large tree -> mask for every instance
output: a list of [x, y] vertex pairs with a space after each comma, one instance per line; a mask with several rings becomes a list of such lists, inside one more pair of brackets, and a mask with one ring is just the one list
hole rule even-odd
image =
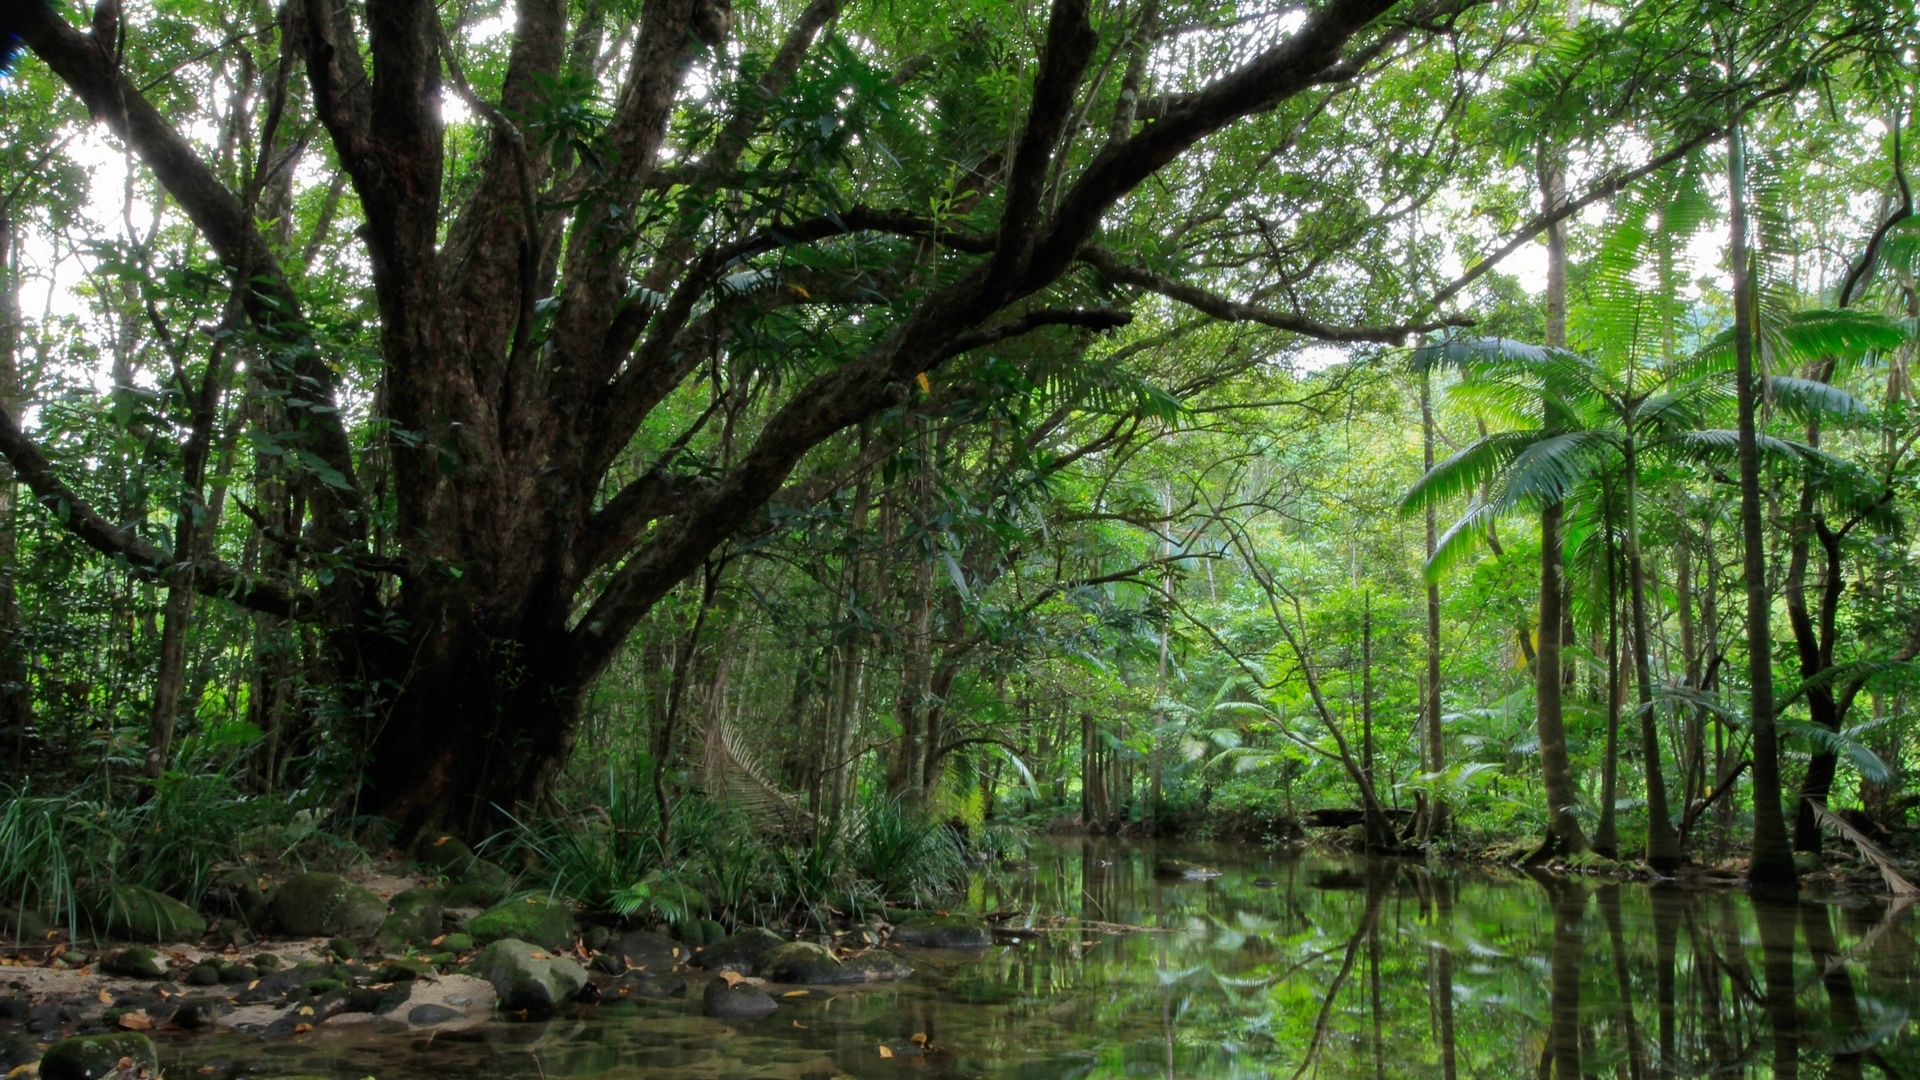
[[[1427, 325], [1358, 326], [1353, 306], [1249, 303], [1204, 290], [1148, 262], [1182, 223], [1102, 237], [1150, 179], [1192, 160], [1200, 144], [1237, 126], [1266, 124], [1264, 162], [1282, 162], [1366, 80], [1399, 69], [1426, 38], [1455, 33], [1467, 3], [1330, 0], [1298, 20], [1279, 20], [1156, 88], [1153, 47], [1170, 37], [1155, 5], [1095, 24], [1086, 0], [1056, 0], [1035, 32], [981, 30], [997, 69], [970, 71], [966, 30], [925, 53], [836, 32], [840, 0], [731, 12], [723, 0], [643, 0], [631, 27], [598, 1], [520, 0], [492, 49], [424, 0], [303, 0], [230, 12], [252, 82], [241, 153], [206, 146], [148, 95], [173, 73], [138, 71], [142, 29], [105, 0], [84, 29], [51, 12], [31, 13], [23, 35], [33, 52], [144, 165], [227, 272], [234, 296], [206, 355], [176, 377], [185, 409], [178, 521], [206, 519], [206, 445], [222, 409], [249, 417], [294, 495], [291, 515], [248, 510], [277, 556], [243, 571], [183, 527], [157, 540], [95, 508], [10, 415], [0, 415], [0, 446], [20, 478], [83, 540], [149, 579], [318, 627], [336, 690], [363, 724], [365, 807], [414, 828], [472, 828], [492, 810], [538, 796], [570, 750], [581, 695], [649, 610], [783, 495], [816, 497], [876, 459], [845, 447], [795, 476], [807, 457], [866, 419], [924, 401], [942, 364], [1017, 335], [1105, 330], [1127, 323], [1111, 289], [1155, 291], [1211, 315], [1335, 341], [1396, 340]], [[322, 133], [360, 215], [352, 257], [365, 260], [377, 323], [377, 376], [357, 383], [309, 315], [302, 252], [266, 227], [297, 163]], [[446, 107], [456, 97], [481, 125], [477, 152], [450, 149]], [[686, 467], [688, 442], [707, 424], [730, 432], [724, 451]], [[1002, 75], [1007, 119], [997, 127], [966, 105]], [[895, 109], [892, 135], [849, 122], [850, 101]], [[707, 408], [670, 411], [698, 383]], [[1303, 214], [1302, 238], [1330, 226]]]

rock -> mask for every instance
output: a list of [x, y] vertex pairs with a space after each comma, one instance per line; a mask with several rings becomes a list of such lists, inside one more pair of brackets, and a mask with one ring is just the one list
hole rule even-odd
[[586, 932], [583, 938], [583, 944], [588, 951], [597, 953], [605, 950], [612, 939], [612, 933], [606, 926], [594, 926]]
[[466, 1015], [457, 1009], [438, 1004], [428, 1003], [415, 1006], [407, 1013], [406, 1019], [408, 1024], [415, 1026], [431, 1026], [464, 1019]]
[[252, 965], [244, 963], [222, 963], [218, 969], [219, 981], [224, 984], [242, 984], [250, 982], [259, 977], [259, 970]]
[[[126, 1058], [135, 1070], [144, 1070], [146, 1076], [157, 1077], [159, 1073], [158, 1055], [154, 1043], [144, 1035], [128, 1032], [63, 1039], [50, 1047], [40, 1062], [39, 1073], [40, 1080], [98, 1080], [125, 1075], [117, 1063]], [[137, 1071], [132, 1075], [143, 1075]]]
[[101, 966], [103, 971], [108, 974], [139, 978], [165, 978], [169, 972], [165, 962], [155, 950], [137, 946], [115, 951], [107, 955]]
[[848, 976], [847, 982], [891, 981], [912, 977], [914, 970], [907, 962], [890, 952], [882, 950], [873, 950], [842, 961], [841, 972]]
[[43, 944], [55, 929], [51, 920], [40, 912], [29, 907], [16, 910], [0, 911], [0, 920], [4, 921], [0, 928], [0, 933], [22, 943]]
[[697, 960], [709, 972], [732, 971], [742, 973], [750, 973], [759, 957], [768, 950], [784, 943], [784, 939], [769, 931], [759, 927], [747, 927], [716, 944], [709, 945], [700, 952]]
[[716, 978], [708, 982], [703, 994], [703, 1011], [707, 1016], [723, 1020], [746, 1022], [762, 1019], [775, 1011], [778, 1006], [769, 995], [757, 987], [744, 983], [730, 984], [725, 978]]
[[413, 981], [417, 979], [432, 978], [436, 972], [432, 965], [417, 959], [408, 958], [393, 961], [381, 969], [376, 976], [380, 982], [392, 983]]
[[[12, 1075], [14, 1070], [21, 1066], [31, 1064], [40, 1058], [39, 1048], [29, 1039], [16, 1037], [0, 1039], [0, 1076]], [[22, 1072], [23, 1076], [30, 1075]]]
[[921, 914], [904, 921], [894, 928], [892, 939], [895, 944], [924, 948], [959, 949], [974, 949], [990, 947], [993, 942], [992, 932], [985, 922], [970, 915], [958, 914]]
[[359, 950], [357, 945], [350, 939], [342, 937], [334, 937], [328, 941], [328, 953], [338, 959], [345, 961], [352, 961], [359, 958]]
[[572, 912], [562, 900], [543, 894], [536, 894], [510, 899], [482, 913], [468, 923], [467, 930], [474, 940], [482, 944], [511, 939], [536, 943], [552, 950], [561, 950], [571, 947], [574, 937], [574, 921]]
[[448, 933], [440, 942], [440, 946], [444, 951], [457, 953], [472, 951], [476, 945], [475, 941], [469, 934], [462, 932]]
[[190, 985], [203, 987], [218, 985], [221, 981], [221, 969], [216, 963], [204, 961], [194, 966], [189, 972], [185, 981]]
[[440, 935], [443, 908], [437, 890], [413, 889], [395, 895], [389, 903], [389, 913], [376, 931], [374, 937], [376, 943], [383, 951], [394, 952], [402, 951], [405, 946], [426, 944]]
[[621, 937], [610, 946], [608, 953], [623, 960], [627, 968], [659, 974], [668, 972], [689, 959], [690, 949], [662, 935], [646, 931], [637, 931]]
[[684, 996], [687, 988], [686, 980], [678, 976], [648, 976], [644, 974], [630, 973], [602, 987], [602, 999], [618, 999], [622, 998], [660, 1001]]
[[191, 940], [202, 936], [207, 930], [207, 923], [196, 911], [179, 901], [150, 889], [131, 885], [114, 885], [98, 892], [87, 898], [86, 913], [94, 928], [107, 936], [124, 940], [157, 943]]
[[848, 980], [842, 975], [840, 962], [824, 947], [812, 942], [786, 942], [767, 950], [757, 960], [754, 967], [755, 976], [772, 982], [794, 984], [833, 984]]
[[262, 972], [272, 972], [280, 969], [283, 965], [281, 958], [274, 954], [268, 953], [261, 953], [254, 956], [251, 961], [252, 965]]
[[512, 1011], [524, 1010], [531, 1013], [548, 1014], [572, 999], [587, 982], [587, 973], [576, 962], [521, 940], [504, 939], [493, 942], [474, 959], [469, 970], [491, 983], [498, 995], [501, 1008]]
[[501, 900], [511, 890], [512, 876], [505, 869], [479, 856], [457, 837], [443, 833], [423, 836], [415, 851], [416, 860], [451, 883], [442, 898], [447, 906], [485, 906]]
[[1222, 876], [1220, 872], [1198, 864], [1175, 859], [1157, 859], [1154, 865], [1155, 876], [1162, 878], [1178, 878], [1190, 880], [1203, 880]]
[[386, 905], [377, 895], [334, 874], [311, 872], [292, 877], [275, 891], [269, 903], [274, 922], [286, 933], [309, 937], [365, 937], [375, 932], [386, 916]]
[[718, 943], [726, 937], [725, 929], [716, 921], [704, 919], [692, 919], [682, 923], [677, 929], [680, 940], [692, 949], [698, 949]]

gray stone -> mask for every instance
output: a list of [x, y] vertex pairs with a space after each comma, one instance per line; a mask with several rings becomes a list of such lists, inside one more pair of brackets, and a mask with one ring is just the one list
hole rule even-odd
[[407, 1023], [416, 1026], [431, 1026], [464, 1019], [466, 1014], [456, 1009], [438, 1004], [429, 1003], [415, 1006], [407, 1013]]
[[334, 874], [309, 872], [295, 876], [276, 889], [269, 903], [273, 919], [282, 931], [298, 936], [319, 937], [364, 937], [375, 933], [386, 916], [386, 905], [377, 895]]
[[389, 903], [389, 913], [375, 932], [375, 942], [382, 951], [399, 953], [405, 946], [426, 944], [441, 934], [442, 904], [437, 890], [411, 889], [394, 896]]
[[99, 1080], [126, 1075], [119, 1063], [125, 1060], [135, 1076], [159, 1077], [159, 1065], [156, 1047], [146, 1036], [134, 1033], [111, 1034], [68, 1038], [53, 1044], [41, 1060], [38, 1073], [41, 1080]]
[[623, 960], [627, 969], [647, 971], [656, 974], [666, 973], [689, 960], [691, 949], [662, 935], [647, 931], [636, 931], [623, 936], [611, 944], [607, 953]]
[[825, 947], [809, 942], [787, 942], [766, 951], [755, 961], [754, 976], [777, 983], [800, 984], [834, 984], [844, 981], [840, 962]]
[[921, 914], [908, 919], [895, 927], [891, 938], [895, 944], [921, 948], [966, 949], [986, 948], [993, 944], [992, 932], [985, 922], [970, 915], [952, 914], [947, 915]]
[[587, 982], [587, 973], [575, 961], [521, 940], [505, 939], [493, 942], [474, 959], [468, 970], [491, 983], [498, 995], [500, 1008], [546, 1015], [574, 998]]
[[759, 957], [767, 951], [784, 943], [784, 939], [769, 931], [758, 927], [747, 927], [716, 944], [708, 945], [697, 954], [697, 962], [710, 972], [735, 971], [743, 974], [750, 973]]
[[703, 994], [703, 1011], [707, 1016], [723, 1020], [747, 1022], [762, 1019], [777, 1010], [777, 1003], [766, 993], [757, 987], [744, 983], [730, 984], [724, 978], [716, 978], [708, 982]]

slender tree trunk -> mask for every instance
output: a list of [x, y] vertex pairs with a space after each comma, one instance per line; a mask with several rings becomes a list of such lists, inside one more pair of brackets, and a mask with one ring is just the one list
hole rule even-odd
[[1797, 891], [1798, 879], [1782, 812], [1780, 766], [1774, 715], [1770, 609], [1771, 598], [1767, 584], [1763, 503], [1757, 435], [1759, 385], [1755, 365], [1755, 329], [1754, 261], [1749, 250], [1743, 134], [1737, 123], [1728, 134], [1728, 161], [1731, 214], [1731, 262], [1734, 273], [1735, 345], [1738, 410], [1738, 450], [1750, 694], [1749, 725], [1752, 735], [1754, 821], [1749, 874], [1754, 887], [1771, 891]]
[[1627, 528], [1626, 553], [1633, 627], [1633, 656], [1637, 690], [1648, 809], [1647, 864], [1657, 873], [1670, 874], [1680, 866], [1679, 849], [1669, 809], [1652, 690], [1649, 653], [1651, 648], [1647, 607], [1647, 586], [1639, 536], [1636, 445], [1630, 433], [1623, 446]]
[[1619, 603], [1617, 581], [1618, 567], [1612, 530], [1608, 527], [1604, 544], [1607, 564], [1606, 621], [1606, 736], [1602, 772], [1600, 813], [1593, 841], [1594, 851], [1610, 859], [1618, 859], [1617, 812], [1618, 740], [1621, 715], [1622, 686], [1619, 647]]
[[1582, 956], [1585, 940], [1583, 924], [1586, 894], [1582, 885], [1560, 878], [1542, 880], [1550, 896], [1552, 911], [1552, 937], [1549, 955], [1549, 1005], [1550, 1025], [1545, 1051], [1550, 1059], [1552, 1080], [1578, 1080], [1582, 1077], [1580, 1040], [1579, 1036]]
[[[15, 735], [15, 761], [24, 768], [34, 717], [31, 689], [31, 657], [18, 606], [15, 582], [18, 537], [16, 525], [16, 481], [11, 464], [0, 460], [0, 730], [11, 729]], [[19, 265], [16, 230], [8, 208], [0, 206], [0, 407], [9, 415], [19, 416], [24, 395], [19, 365], [19, 348], [24, 327], [19, 302]]]
[[[1428, 767], [1432, 774], [1444, 773], [1446, 761], [1442, 715], [1441, 666], [1441, 608], [1438, 584], [1430, 581], [1426, 587], [1426, 678], [1424, 684]], [[1422, 372], [1420, 392], [1424, 468], [1430, 473], [1435, 463], [1435, 437], [1431, 393], [1431, 372]], [[1447, 827], [1447, 810], [1440, 785], [1436, 783], [1430, 795], [1429, 816], [1422, 829], [1421, 839], [1426, 840], [1445, 834]], [[1430, 558], [1437, 547], [1437, 509], [1430, 503], [1424, 513], [1426, 555]]]

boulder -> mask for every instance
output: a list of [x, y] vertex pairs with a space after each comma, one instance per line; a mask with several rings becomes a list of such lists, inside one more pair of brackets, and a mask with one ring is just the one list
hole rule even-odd
[[572, 912], [565, 902], [544, 893], [512, 898], [494, 906], [468, 922], [466, 930], [477, 943], [484, 944], [509, 939], [533, 942], [554, 951], [570, 948], [574, 939], [574, 920]]
[[109, 937], [125, 940], [156, 943], [192, 940], [205, 934], [208, 926], [199, 913], [179, 901], [153, 890], [134, 885], [113, 885], [87, 897], [86, 912], [94, 928]]
[[698, 955], [698, 961], [709, 972], [733, 971], [744, 974], [750, 973], [759, 957], [770, 949], [785, 943], [784, 939], [769, 931], [759, 927], [747, 927], [716, 944], [708, 945]]
[[380, 927], [386, 916], [386, 905], [377, 895], [334, 874], [311, 872], [297, 875], [281, 885], [273, 894], [269, 906], [274, 922], [287, 934], [309, 937], [363, 937], [371, 935]]
[[450, 885], [442, 898], [447, 907], [484, 906], [498, 902], [511, 891], [512, 877], [504, 868], [479, 856], [463, 842], [450, 834], [425, 834], [415, 849], [416, 860], [446, 880]]
[[31, 908], [24, 908], [16, 910], [0, 910], [0, 918], [4, 923], [0, 928], [0, 935], [22, 943], [43, 944], [55, 929], [54, 923], [43, 914]]
[[746, 983], [731, 983], [725, 978], [716, 978], [708, 982], [703, 994], [703, 1011], [706, 1016], [728, 1021], [747, 1022], [762, 1019], [775, 1011], [778, 1006], [769, 995], [759, 988]]
[[126, 1075], [119, 1063], [125, 1059], [134, 1071], [130, 1075], [157, 1077], [159, 1073], [158, 1055], [154, 1043], [144, 1035], [129, 1032], [69, 1038], [54, 1043], [41, 1059], [38, 1075], [43, 1080], [99, 1080]]
[[890, 952], [876, 949], [844, 960], [840, 969], [846, 983], [861, 982], [892, 981], [913, 976], [913, 968], [904, 960]]
[[649, 976], [643, 973], [629, 973], [607, 983], [601, 990], [602, 1000], [635, 999], [658, 1001], [684, 997], [687, 987], [686, 980], [678, 975]]
[[825, 947], [809, 942], [785, 942], [764, 952], [755, 963], [754, 976], [774, 982], [792, 984], [832, 984], [845, 981], [841, 973], [841, 963]]
[[438, 891], [426, 889], [411, 889], [398, 894], [389, 902], [389, 913], [374, 934], [376, 944], [384, 952], [401, 952], [405, 946], [425, 944], [441, 935], [442, 905]]
[[108, 954], [102, 964], [102, 970], [107, 974], [138, 978], [165, 978], [169, 972], [164, 959], [153, 949], [141, 947], [129, 947]]
[[716, 921], [705, 919], [690, 919], [680, 924], [676, 929], [676, 936], [691, 949], [700, 949], [720, 942], [727, 936], [723, 927]]
[[624, 962], [625, 969], [643, 971], [655, 974], [663, 974], [688, 961], [691, 949], [655, 932], [637, 931], [620, 937], [609, 946], [608, 954]]
[[406, 1020], [410, 1026], [432, 1026], [465, 1019], [465, 1014], [459, 1010], [443, 1005], [430, 1003], [413, 1006], [407, 1013]]
[[492, 943], [475, 958], [468, 970], [493, 985], [502, 1009], [546, 1015], [573, 999], [587, 982], [587, 973], [575, 961], [521, 940], [503, 939]]
[[976, 949], [990, 947], [993, 943], [992, 931], [985, 922], [973, 916], [961, 914], [918, 914], [894, 927], [892, 940], [895, 944], [923, 948], [958, 949]]

